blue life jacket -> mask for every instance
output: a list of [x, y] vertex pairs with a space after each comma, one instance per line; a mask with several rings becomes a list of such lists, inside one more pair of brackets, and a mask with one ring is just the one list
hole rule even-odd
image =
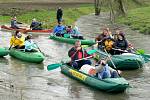
[[64, 34], [64, 32], [65, 26], [61, 25], [62, 26], [57, 25], [54, 29], [53, 33], [56, 34], [57, 33]]

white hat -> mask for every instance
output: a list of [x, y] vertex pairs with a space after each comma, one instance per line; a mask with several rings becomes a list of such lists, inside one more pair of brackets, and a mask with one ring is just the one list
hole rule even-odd
[[33, 17], [32, 21], [36, 21], [35, 17], [34, 19]]

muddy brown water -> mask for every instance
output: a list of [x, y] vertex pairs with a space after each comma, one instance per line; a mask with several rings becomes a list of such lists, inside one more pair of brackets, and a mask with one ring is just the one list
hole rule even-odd
[[[75, 80], [71, 79], [64, 75], [60, 73], [60, 68], [48, 72], [45, 67], [49, 64], [56, 63], [68, 59], [67, 52], [72, 45], [61, 43], [48, 39], [48, 35], [34, 35], [34, 40], [39, 46], [41, 50], [46, 54], [46, 58], [42, 64], [37, 64], [24, 62], [8, 56], [4, 58], [0, 58], [0, 100], [72, 100], [70, 99], [77, 100], [133, 100], [149, 100], [150, 96], [149, 94], [150, 90], [150, 73], [149, 75], [150, 69], [150, 63], [146, 64], [143, 68], [137, 70], [129, 71], [124, 71], [121, 76], [125, 77], [129, 82], [132, 88], [128, 88], [125, 92], [117, 94], [112, 94], [99, 91], [82, 84]], [[111, 25], [108, 19], [107, 14], [104, 14], [100, 16], [95, 16], [92, 14], [90, 15], [84, 16], [78, 19], [76, 23], [82, 33], [88, 38], [92, 38], [96, 36], [94, 33], [100, 33], [100, 27], [106, 26], [106, 25], [113, 29], [118, 25]], [[149, 43], [150, 36], [146, 35], [139, 34], [138, 32], [132, 31], [128, 28], [124, 26], [119, 26], [125, 31], [128, 39], [130, 41], [138, 48], [142, 48], [148, 52], [146, 53], [150, 53], [150, 41]], [[10, 37], [11, 37], [11, 33], [9, 32], [0, 31], [0, 46], [8, 46]]]

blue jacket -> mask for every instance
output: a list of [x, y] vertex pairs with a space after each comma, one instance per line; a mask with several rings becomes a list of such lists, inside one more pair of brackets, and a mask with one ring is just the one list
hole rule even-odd
[[53, 33], [56, 34], [57, 33], [64, 34], [64, 32], [65, 26], [61, 25], [62, 26], [57, 25], [54, 29]]
[[97, 73], [98, 75], [99, 80], [100, 79], [104, 79], [106, 77], [111, 77], [110, 69], [109, 68], [108, 64], [107, 64], [100, 70], [101, 71]]

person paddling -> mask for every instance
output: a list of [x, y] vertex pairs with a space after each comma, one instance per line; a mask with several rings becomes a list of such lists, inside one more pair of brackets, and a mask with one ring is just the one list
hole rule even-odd
[[38, 50], [37, 51], [37, 46], [35, 44], [32, 40], [32, 35], [28, 35], [26, 38], [25, 43], [25, 52], [37, 52]]
[[16, 16], [14, 17], [12, 17], [11, 22], [11, 28], [16, 29], [22, 29], [20, 28], [19, 27], [17, 24], [23, 24], [19, 22], [17, 22], [17, 20]]
[[[71, 48], [68, 52], [68, 55], [71, 59], [71, 66], [72, 64], [73, 68], [78, 69], [80, 69], [82, 65], [83, 66], [84, 64], [88, 64], [91, 65], [91, 61], [86, 59], [80, 60], [79, 59], [85, 58], [91, 56], [92, 57], [95, 55], [89, 55], [86, 50], [85, 50], [81, 47], [81, 43], [78, 39], [75, 43], [75, 46]], [[78, 60], [80, 61], [75, 61]]]
[[32, 21], [31, 26], [30, 24], [30, 29], [35, 30], [42, 30], [42, 24], [43, 23], [36, 21], [35, 17]]
[[65, 26], [62, 25], [60, 21], [57, 26], [56, 25], [53, 31], [53, 33], [54, 35], [63, 37], [64, 35]]
[[103, 39], [101, 43], [101, 46], [104, 48], [100, 49], [104, 51], [104, 49], [106, 49], [108, 53], [112, 54], [113, 56], [114, 54], [114, 50], [113, 49], [115, 46], [115, 40], [113, 38], [110, 37]]
[[98, 77], [98, 79], [112, 78], [116, 78], [119, 77], [119, 76], [116, 70], [112, 69], [109, 65], [108, 67], [107, 60], [109, 59], [103, 59], [99, 60], [99, 59], [96, 55], [93, 60], [94, 60], [94, 66], [87, 65], [83, 65], [80, 70], [82, 72], [93, 76]]
[[11, 47], [13, 47], [17, 49], [24, 49], [25, 45], [24, 47], [25, 37], [18, 31], [14, 32], [16, 33], [11, 37], [10, 43]]

